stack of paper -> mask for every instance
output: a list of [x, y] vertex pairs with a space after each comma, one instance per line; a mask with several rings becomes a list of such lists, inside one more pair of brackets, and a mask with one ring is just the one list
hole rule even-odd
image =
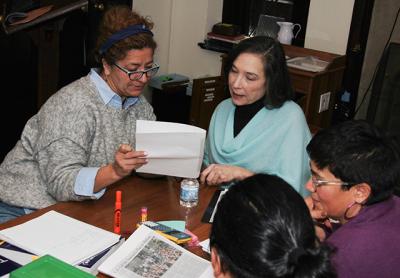
[[148, 154], [148, 163], [136, 170], [137, 172], [142, 173], [160, 174], [179, 177], [196, 178], [199, 176], [203, 158], [204, 146], [206, 132], [205, 130], [194, 126], [176, 123], [155, 121], [138, 120], [136, 127], [136, 150], [141, 151], [146, 151]]
[[205, 240], [200, 242], [199, 244], [202, 248], [202, 250], [208, 253], [211, 253], [210, 248], [210, 240], [208, 239]]
[[321, 60], [316, 57], [310, 56], [306, 56], [304, 57], [295, 57], [287, 60], [287, 65], [290, 67], [298, 68], [299, 69], [314, 72], [320, 72], [325, 70], [329, 63], [326, 61]]
[[55, 211], [49, 211], [41, 216], [19, 225], [6, 229], [0, 231], [0, 239], [30, 252], [39, 256], [48, 254], [73, 265], [78, 264], [87, 259], [101, 252], [119, 242], [120, 236], [115, 234], [64, 215]]

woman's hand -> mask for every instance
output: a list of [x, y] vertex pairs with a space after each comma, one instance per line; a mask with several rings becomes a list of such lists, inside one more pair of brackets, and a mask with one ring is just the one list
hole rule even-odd
[[135, 169], [137, 169], [147, 163], [146, 153], [142, 151], [136, 151], [131, 148], [132, 147], [123, 143], [116, 152], [115, 155], [115, 160], [112, 166], [117, 176], [122, 178], [128, 175]]
[[332, 226], [327, 216], [326, 212], [318, 202], [314, 202], [314, 201], [310, 196], [305, 198], [304, 199], [306, 204], [314, 221], [315, 225], [315, 230], [316, 234], [320, 241], [324, 241], [326, 237], [326, 235], [325, 231], [323, 227], [325, 226], [327, 228], [331, 230]]
[[142, 151], [135, 151], [128, 145], [122, 144], [116, 152], [114, 156], [115, 161], [114, 162], [100, 168], [97, 173], [94, 186], [93, 192], [98, 192], [108, 186], [116, 182], [129, 175], [133, 170], [138, 168], [147, 163], [146, 153]]
[[244, 168], [239, 167], [237, 166], [217, 164], [210, 164], [207, 168], [203, 170], [200, 176], [200, 183], [206, 183], [209, 185], [217, 185], [223, 183], [230, 182], [236, 180], [241, 180], [245, 178], [253, 175], [253, 173]]

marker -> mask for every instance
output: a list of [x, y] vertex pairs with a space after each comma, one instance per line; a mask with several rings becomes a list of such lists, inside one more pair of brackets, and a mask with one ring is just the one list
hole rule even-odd
[[119, 234], [121, 233], [121, 207], [122, 203], [121, 202], [122, 196], [122, 192], [120, 191], [116, 191], [116, 197], [114, 215], [114, 233]]
[[147, 221], [147, 207], [142, 207], [141, 210], [141, 222], [143, 222]]

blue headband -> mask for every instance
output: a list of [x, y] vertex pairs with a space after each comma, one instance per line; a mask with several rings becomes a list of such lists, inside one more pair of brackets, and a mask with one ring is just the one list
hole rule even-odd
[[103, 54], [115, 43], [132, 35], [134, 35], [140, 33], [147, 33], [153, 36], [153, 34], [149, 29], [148, 30], [144, 24], [138, 24], [136, 25], [132, 25], [120, 30], [109, 37], [105, 43], [100, 47], [99, 52], [101, 55]]

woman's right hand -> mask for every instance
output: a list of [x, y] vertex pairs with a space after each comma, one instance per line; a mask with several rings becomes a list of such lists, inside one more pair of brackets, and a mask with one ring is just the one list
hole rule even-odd
[[116, 152], [115, 154], [115, 158], [114, 162], [112, 166], [117, 176], [121, 178], [129, 175], [133, 170], [137, 169], [147, 163], [146, 152], [142, 151], [136, 151], [130, 146], [126, 144], [122, 144]]
[[209, 185], [217, 185], [222, 183], [231, 182], [237, 180], [243, 180], [243, 179], [253, 175], [254, 173], [244, 168], [236, 166], [231, 165], [215, 164], [211, 164], [203, 170], [200, 176], [200, 182]]

